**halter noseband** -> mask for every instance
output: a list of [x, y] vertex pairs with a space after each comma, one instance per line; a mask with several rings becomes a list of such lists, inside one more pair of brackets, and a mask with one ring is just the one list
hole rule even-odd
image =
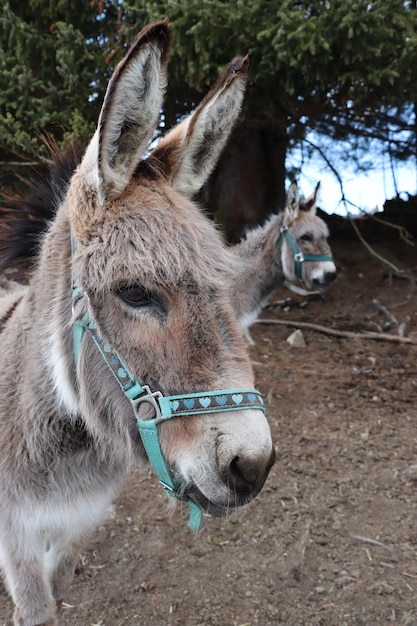
[[[207, 414], [246, 409], [257, 409], [266, 413], [263, 398], [257, 389], [238, 389], [211, 391], [169, 396], [165, 396], [159, 391], [153, 391], [146, 385], [142, 385], [130, 371], [121, 358], [99, 333], [95, 323], [87, 312], [81, 319], [73, 321], [73, 348], [75, 365], [78, 364], [81, 342], [85, 332], [89, 335], [118, 383], [122, 391], [131, 404], [137, 423], [140, 436], [150, 463], [157, 475], [166, 494], [179, 500], [188, 502], [189, 508], [188, 526], [196, 533], [200, 530], [202, 522], [202, 508], [182, 491], [180, 483], [172, 476], [162, 452], [158, 435], [157, 424], [175, 417], [192, 415]], [[152, 404], [155, 414], [154, 419], [141, 419], [140, 414], [140, 406], [144, 403]], [[76, 302], [85, 295], [81, 287], [75, 286], [73, 280], [73, 309]], [[73, 241], [73, 251], [76, 246]]]
[[283, 218], [280, 225], [280, 233], [278, 243], [280, 252], [281, 252], [283, 240], [286, 238], [294, 254], [295, 271], [296, 279], [300, 282], [304, 282], [302, 276], [302, 263], [308, 261], [328, 261], [333, 262], [333, 257], [326, 255], [322, 255], [304, 254], [298, 247], [289, 230], [288, 226], [284, 224], [284, 218]]

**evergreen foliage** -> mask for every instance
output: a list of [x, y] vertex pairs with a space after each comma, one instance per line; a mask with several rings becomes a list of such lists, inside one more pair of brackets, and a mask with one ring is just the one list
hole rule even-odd
[[0, 150], [0, 161], [39, 160], [46, 152], [39, 138], [43, 134], [51, 135], [61, 146], [72, 141], [85, 141], [92, 133], [108, 76], [137, 31], [150, 21], [168, 16], [174, 30], [169, 86], [164, 114], [166, 125], [170, 126], [182, 115], [191, 110], [234, 54], [250, 54], [249, 86], [244, 111], [244, 124], [276, 137], [287, 148], [291, 140], [302, 140], [308, 130], [316, 129], [319, 134], [341, 141], [349, 140], [352, 146], [351, 157], [363, 150], [374, 137], [384, 141], [395, 158], [403, 159], [416, 154], [415, 104], [417, 100], [415, 69], [417, 65], [417, 13], [414, 2], [397, 0], [185, 0], [5, 0], [0, 11], [0, 133], [3, 140]]

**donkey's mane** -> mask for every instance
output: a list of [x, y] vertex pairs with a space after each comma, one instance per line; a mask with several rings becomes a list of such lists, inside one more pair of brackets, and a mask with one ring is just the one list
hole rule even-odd
[[[5, 193], [0, 196], [0, 273], [15, 263], [29, 259], [37, 255], [42, 237], [55, 217], [57, 209], [64, 199], [70, 181], [85, 152], [85, 146], [79, 145], [70, 145], [66, 150], [61, 150], [55, 145], [48, 145], [50, 159], [46, 168], [35, 169], [32, 178], [26, 187], [26, 191], [16, 195]], [[143, 174], [152, 179], [164, 177], [157, 158], [153, 157], [140, 162], [136, 170], [137, 174]]]
[[66, 151], [61, 151], [55, 146], [49, 146], [51, 160], [46, 173], [35, 169], [28, 191], [24, 194], [16, 195], [3, 194], [0, 201], [0, 273], [16, 261], [27, 259], [37, 255], [42, 234], [48, 229], [49, 224], [54, 218], [58, 207], [64, 198], [70, 181], [74, 171], [80, 162], [86, 148], [79, 146], [70, 146]]

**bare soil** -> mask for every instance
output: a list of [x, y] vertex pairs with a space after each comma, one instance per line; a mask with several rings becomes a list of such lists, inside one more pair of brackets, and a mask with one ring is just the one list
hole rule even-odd
[[[290, 626], [417, 625], [417, 345], [353, 338], [339, 338], [311, 330], [303, 330], [306, 348], [292, 347], [286, 340], [295, 328], [259, 323], [250, 330], [256, 345], [250, 348], [259, 387], [267, 399], [269, 419], [279, 454], [265, 487], [253, 504], [224, 521], [206, 517], [202, 533], [194, 535], [186, 528], [187, 510], [178, 505], [173, 511], [151, 472], [131, 477], [114, 506], [110, 519], [99, 527], [81, 556], [74, 583], [62, 608], [61, 626], [274, 626], [280, 624]], [[322, 297], [299, 297], [283, 289], [276, 293], [277, 304], [265, 311], [261, 317], [308, 322], [359, 333], [369, 330], [395, 334], [398, 328], [385, 329], [387, 318], [374, 303], [377, 298], [405, 327], [406, 335], [417, 337], [417, 294], [414, 282], [392, 276], [356, 242], [332, 243], [339, 272], [336, 284]], [[417, 251], [396, 242], [396, 252], [381, 250], [399, 265], [417, 270]], [[12, 605], [0, 586], [0, 625], [11, 625]]]

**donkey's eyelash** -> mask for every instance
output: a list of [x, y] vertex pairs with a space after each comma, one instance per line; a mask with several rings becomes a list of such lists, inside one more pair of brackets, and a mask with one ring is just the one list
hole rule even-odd
[[307, 243], [311, 243], [313, 242], [313, 238], [312, 235], [308, 234], [304, 234], [299, 237], [299, 240]]
[[146, 288], [139, 284], [135, 284], [133, 285], [125, 285], [120, 287], [116, 290], [116, 294], [124, 303], [133, 308], [153, 307], [158, 310], [159, 313], [166, 315], [167, 312], [165, 307], [159, 297], [147, 290]]

